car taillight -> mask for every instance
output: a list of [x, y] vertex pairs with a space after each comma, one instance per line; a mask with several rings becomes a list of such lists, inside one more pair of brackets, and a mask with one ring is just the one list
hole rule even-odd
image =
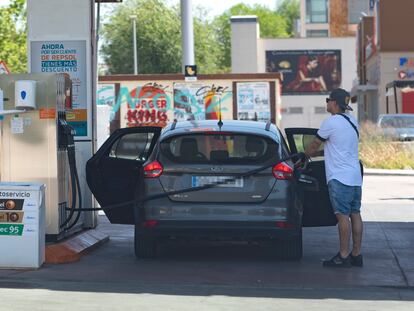
[[294, 226], [294, 225], [289, 223], [285, 221], [277, 221], [275, 225], [276, 225], [276, 227], [284, 229], [293, 228]]
[[152, 228], [158, 225], [158, 221], [156, 220], [147, 220], [143, 223], [143, 227], [146, 228]]
[[158, 177], [162, 174], [163, 170], [163, 168], [161, 164], [158, 161], [154, 161], [144, 166], [144, 177], [147, 178], [154, 178]]
[[275, 178], [281, 180], [289, 180], [293, 178], [293, 170], [290, 166], [283, 162], [281, 162], [273, 167], [272, 172]]

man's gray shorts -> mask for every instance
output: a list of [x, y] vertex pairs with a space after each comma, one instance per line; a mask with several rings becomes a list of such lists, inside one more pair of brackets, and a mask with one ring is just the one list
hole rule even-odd
[[331, 204], [333, 208], [335, 214], [339, 213], [345, 215], [360, 213], [361, 202], [361, 198], [362, 194], [361, 186], [351, 186], [345, 185], [335, 179], [328, 181], [328, 186]]

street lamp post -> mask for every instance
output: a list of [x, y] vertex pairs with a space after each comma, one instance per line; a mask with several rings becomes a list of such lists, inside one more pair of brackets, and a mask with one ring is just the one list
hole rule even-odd
[[136, 27], [136, 23], [137, 15], [131, 15], [130, 17], [132, 21], [133, 25], [133, 40], [134, 58], [134, 74], [137, 75], [138, 73], [138, 55], [137, 48]]

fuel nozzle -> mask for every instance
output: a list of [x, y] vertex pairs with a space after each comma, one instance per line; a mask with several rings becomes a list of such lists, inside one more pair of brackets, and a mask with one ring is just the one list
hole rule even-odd
[[72, 150], [74, 151], [74, 137], [76, 133], [73, 127], [68, 124], [65, 119], [59, 119], [58, 122], [59, 122], [58, 131], [58, 145], [59, 149], [63, 149]]

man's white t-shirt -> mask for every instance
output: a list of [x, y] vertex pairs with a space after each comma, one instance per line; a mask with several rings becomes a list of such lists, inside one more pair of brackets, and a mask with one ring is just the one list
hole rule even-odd
[[[358, 153], [358, 142], [359, 140], [356, 132], [350, 123], [342, 115], [332, 115], [323, 122], [317, 133], [317, 137], [324, 142], [324, 151], [326, 174], [327, 183], [328, 182], [333, 179], [335, 179], [344, 184], [350, 186], [362, 186], [362, 179]], [[358, 124], [355, 118], [349, 114], [346, 115], [354, 125], [358, 128]]]

